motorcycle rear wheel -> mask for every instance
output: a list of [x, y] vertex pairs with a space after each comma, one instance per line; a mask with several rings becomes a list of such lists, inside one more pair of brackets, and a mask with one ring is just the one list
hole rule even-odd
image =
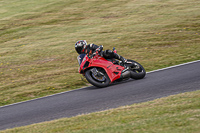
[[97, 87], [101, 87], [100, 88], [108, 86], [110, 82], [110, 80], [108, 76], [104, 70], [100, 68], [97, 68], [99, 72], [100, 72], [104, 75], [98, 76], [93, 74], [92, 71], [93, 67], [92, 69], [90, 69], [85, 72], [85, 76], [88, 82]]
[[143, 66], [139, 63], [133, 60], [129, 60], [129, 59], [126, 61], [131, 62], [137, 64], [137, 67], [134, 67], [134, 64], [133, 66], [129, 65], [131, 72], [131, 78], [136, 80], [141, 79], [143, 79], [145, 77], [146, 73], [146, 72]]

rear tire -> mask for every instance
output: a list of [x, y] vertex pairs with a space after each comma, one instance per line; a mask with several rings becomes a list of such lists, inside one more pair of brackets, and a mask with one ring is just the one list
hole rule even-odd
[[136, 63], [138, 67], [138, 68], [131, 67], [131, 65], [129, 66], [131, 71], [131, 78], [136, 80], [141, 79], [143, 79], [145, 77], [146, 73], [146, 72], [143, 66], [139, 63], [133, 60], [128, 60], [130, 59], [126, 60], [129, 62]]
[[93, 69], [94, 68], [90, 69], [85, 72], [85, 76], [88, 82], [97, 87], [101, 87], [100, 88], [108, 86], [110, 82], [110, 80], [106, 73], [104, 69], [100, 68], [97, 68], [99, 72], [103, 73], [103, 75], [101, 76], [95, 76], [92, 72], [91, 70]]

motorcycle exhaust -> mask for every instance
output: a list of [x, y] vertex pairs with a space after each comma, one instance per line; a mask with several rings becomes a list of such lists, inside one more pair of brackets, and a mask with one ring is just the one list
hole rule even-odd
[[126, 78], [130, 78], [131, 74], [132, 73], [128, 70], [126, 71], [121, 74], [121, 78], [125, 79]]

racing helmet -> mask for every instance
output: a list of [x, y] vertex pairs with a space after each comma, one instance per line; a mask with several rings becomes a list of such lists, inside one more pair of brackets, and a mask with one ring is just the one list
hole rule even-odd
[[84, 52], [87, 44], [86, 40], [79, 40], [81, 41], [77, 41], [75, 45], [75, 48], [78, 54], [80, 54]]

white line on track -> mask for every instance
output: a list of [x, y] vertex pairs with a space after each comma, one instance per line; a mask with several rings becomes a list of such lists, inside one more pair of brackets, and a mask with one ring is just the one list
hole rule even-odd
[[189, 62], [177, 65], [164, 68], [152, 71], [146, 73], [151, 73], [155, 72], [169, 69], [177, 67], [186, 65], [198, 62], [200, 62], [200, 60], [196, 60], [196, 61]]
[[[15, 105], [28, 102], [37, 100], [45, 98], [50, 97], [57, 95], [58, 95], [71, 92], [74, 91], [80, 90], [85, 88], [87, 87], [82, 87], [84, 88], [74, 89], [76, 90], [67, 91], [59, 93], [58, 93], [51, 95], [43, 97], [30, 100], [19, 102], [7, 105], [1, 106], [0, 107], [1, 108], [2, 108]], [[169, 69], [177, 67], [186, 65], [198, 62], [200, 62], [200, 60], [196, 60], [196, 61], [189, 62], [181, 64], [168, 67], [156, 70], [148, 72], [147, 73], [147, 74], [160, 71]]]

